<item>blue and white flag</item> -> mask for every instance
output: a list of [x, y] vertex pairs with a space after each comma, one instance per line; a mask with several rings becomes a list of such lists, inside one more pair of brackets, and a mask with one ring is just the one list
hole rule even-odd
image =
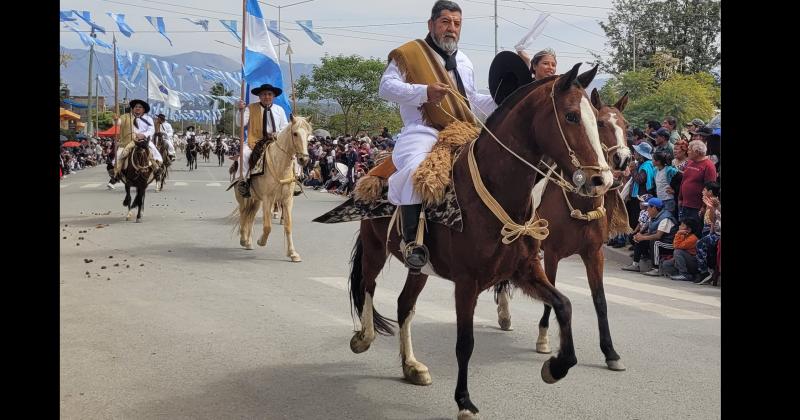
[[183, 75], [177, 75], [178, 83], [178, 87], [182, 92], [183, 88]]
[[232, 82], [234, 87], [237, 89], [239, 89], [241, 88], [241, 84], [230, 72], [226, 72], [225, 75], [227, 79], [228, 80]]
[[[246, 9], [247, 28], [245, 44], [244, 78], [250, 86], [260, 86], [264, 84], [270, 84], [285, 91], [281, 71], [276, 54], [270, 38], [266, 23], [256, 0], [247, 0]], [[281, 95], [275, 98], [275, 103], [283, 107], [287, 115], [291, 115], [291, 108], [287, 100], [287, 95]]]
[[73, 17], [72, 18], [73, 11], [69, 10], [67, 11], [61, 11], [59, 12], [60, 16], [60, 22], [72, 22], [77, 21], [77, 19]]
[[306, 33], [313, 41], [319, 45], [323, 45], [324, 41], [320, 35], [313, 31], [313, 26], [311, 20], [296, 20], [296, 22]]
[[286, 37], [283, 33], [279, 32], [276, 20], [269, 20], [268, 30], [279, 39], [284, 42], [288, 43], [291, 42], [288, 37]]
[[237, 40], [241, 42], [241, 38], [237, 30], [237, 21], [235, 20], [219, 20], [222, 24], [225, 27], [232, 33]]
[[85, 11], [79, 12], [73, 9], [72, 12], [87, 23], [92, 29], [101, 33], [105, 34], [106, 32], [104, 28], [91, 21], [91, 16], [89, 11]]
[[113, 46], [102, 40], [98, 38], [95, 38], [93, 39], [96, 45], [110, 49], [113, 49]]
[[155, 17], [155, 23], [153, 22], [154, 17], [150, 16], [144, 16], [152, 26], [158, 30], [158, 32], [162, 34], [169, 42], [171, 47], [173, 45], [171, 40], [167, 36], [165, 32], [165, 26], [164, 22], [163, 17]]
[[128, 79], [132, 84], [136, 82], [140, 75], [140, 73], [146, 58], [143, 54], [139, 54], [138, 60], [135, 65], [132, 66], [128, 75]]
[[133, 32], [132, 28], [124, 21], [125, 14], [115, 14], [107, 11], [107, 15], [111, 17], [117, 24], [119, 29], [125, 36], [130, 38]]
[[130, 70], [129, 68], [131, 64], [128, 60], [127, 56], [125, 56], [123, 52], [117, 49], [116, 54], [116, 59], [117, 71], [119, 75], [127, 75]]
[[157, 78], [153, 72], [150, 72], [148, 80], [149, 90], [148, 95], [148, 99], [152, 99], [164, 102], [167, 105], [174, 108], [180, 109], [182, 105], [180, 99], [174, 90], [169, 89]]
[[183, 18], [186, 20], [196, 25], [203, 27], [206, 32], [208, 31], [209, 20], [203, 20], [197, 19], [195, 20], [187, 18]]
[[174, 88], [176, 87], [176, 82], [172, 74], [171, 67], [169, 63], [163, 60], [162, 60], [160, 64], [163, 71], [162, 75], [163, 74], [166, 82], [168, 83], [169, 87]]
[[101, 40], [94, 38], [92, 38], [84, 33], [77, 30], [73, 28], [68, 28], [78, 34], [81, 40], [85, 46], [90, 47], [93, 45], [97, 45], [111, 49], [113, 47], [106, 43]]

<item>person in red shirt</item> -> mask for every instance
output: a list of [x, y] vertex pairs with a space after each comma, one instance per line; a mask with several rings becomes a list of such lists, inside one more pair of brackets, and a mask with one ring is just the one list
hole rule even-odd
[[703, 205], [702, 198], [702, 193], [705, 183], [709, 181], [716, 181], [717, 177], [717, 171], [712, 161], [706, 156], [707, 148], [704, 142], [698, 140], [694, 140], [689, 143], [688, 154], [690, 162], [685, 167], [678, 197], [679, 211], [679, 220], [682, 221], [687, 218], [696, 219], [699, 223], [703, 222], [699, 213], [700, 209]]

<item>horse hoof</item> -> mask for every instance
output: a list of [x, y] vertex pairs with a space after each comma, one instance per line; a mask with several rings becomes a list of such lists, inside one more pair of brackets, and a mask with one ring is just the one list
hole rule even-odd
[[458, 412], [457, 420], [469, 420], [478, 419], [480, 418], [477, 413], [473, 413], [472, 411], [466, 409]]
[[613, 371], [625, 371], [626, 369], [625, 365], [620, 361], [622, 360], [607, 360], [606, 362], [609, 369]]
[[421, 364], [415, 365], [403, 365], [403, 372], [404, 378], [414, 385], [426, 386], [431, 384], [432, 380], [428, 370], [425, 366]]
[[537, 353], [546, 354], [550, 354], [551, 350], [548, 343], [537, 343], [536, 346], [536, 351]]
[[245, 249], [249, 250], [253, 250], [255, 248], [252, 245], [252, 243], [248, 243], [245, 245]]
[[137, 218], [135, 222], [137, 223], [141, 223], [142, 222], [141, 218]]
[[125, 220], [128, 221], [130, 221], [132, 218], [132, 214], [130, 211], [126, 216]]
[[552, 374], [550, 370], [550, 366], [552, 358], [546, 361], [543, 365], [541, 371], [541, 376], [544, 382], [548, 384], [553, 384], [559, 381]]
[[510, 318], [498, 318], [498, 322], [501, 329], [501, 330], [506, 331], [513, 331], [513, 327], [512, 327]]
[[262, 237], [257, 241], [258, 245], [262, 247], [266, 245], [267, 241], [267, 239]]
[[244, 239], [240, 239], [240, 246], [245, 247], [246, 245], [246, 241]]
[[357, 354], [362, 353], [369, 349], [371, 343], [367, 342], [363, 338], [362, 334], [357, 331], [351, 339], [350, 343], [350, 347], [353, 352]]
[[302, 260], [300, 256], [298, 255], [291, 255], [290, 258], [292, 262], [302, 262]]

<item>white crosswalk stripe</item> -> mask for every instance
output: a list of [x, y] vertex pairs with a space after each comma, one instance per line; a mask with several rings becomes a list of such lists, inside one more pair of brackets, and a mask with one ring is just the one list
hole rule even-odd
[[83, 185], [79, 188], [83, 189], [90, 188], [95, 188], [101, 185], [101, 183], [88, 183]]
[[208, 183], [204, 185], [214, 187], [221, 186], [221, 184], [217, 182], [212, 182], [214, 183]]
[[187, 186], [188, 184], [189, 183], [183, 182], [174, 182], [174, 186]]

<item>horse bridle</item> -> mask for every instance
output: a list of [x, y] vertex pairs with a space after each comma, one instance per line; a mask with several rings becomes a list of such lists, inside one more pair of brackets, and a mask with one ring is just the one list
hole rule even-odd
[[[270, 146], [274, 145], [274, 146], [287, 155], [297, 157], [295, 158], [307, 157], [309, 156], [307, 150], [301, 152], [299, 149], [302, 148], [302, 141], [299, 148], [298, 147], [293, 137], [292, 142], [292, 147], [295, 148], [295, 153], [293, 154], [285, 150], [279, 146], [277, 140], [271, 143]], [[290, 134], [294, 137], [294, 131]], [[293, 128], [290, 124], [290, 129]], [[276, 135], [277, 138], [277, 132]]]
[[[583, 169], [594, 169], [600, 171], [610, 171], [610, 168], [607, 164], [602, 166], [597, 166], [583, 165], [577, 157], [575, 153], [568, 143], [562, 129], [554, 97], [555, 86], [558, 82], [558, 78], [552, 85], [550, 96], [554, 111], [554, 115], [558, 126], [561, 137], [568, 152], [572, 163], [577, 168], [573, 173], [573, 182], [577, 188], [575, 190], [585, 184], [586, 180]], [[599, 145], [603, 146], [602, 141]]]

